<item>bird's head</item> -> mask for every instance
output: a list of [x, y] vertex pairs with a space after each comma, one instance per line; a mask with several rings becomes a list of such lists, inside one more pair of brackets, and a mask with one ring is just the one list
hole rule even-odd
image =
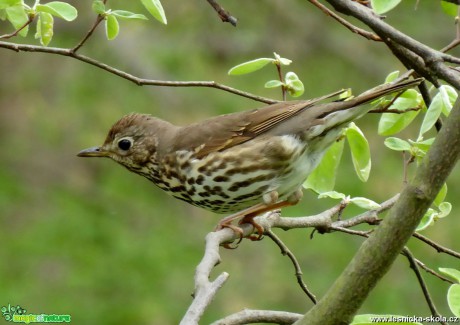
[[140, 169], [155, 158], [158, 146], [158, 135], [171, 125], [170, 124], [149, 115], [132, 113], [123, 117], [111, 127], [102, 146], [88, 148], [79, 152], [76, 156], [83, 157], [108, 157], [130, 169]]

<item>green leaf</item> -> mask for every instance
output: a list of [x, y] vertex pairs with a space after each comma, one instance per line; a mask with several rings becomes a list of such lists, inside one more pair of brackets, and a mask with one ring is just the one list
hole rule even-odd
[[429, 150], [435, 139], [436, 138], [431, 138], [421, 141], [416, 141], [408, 140], [411, 145], [420, 149], [424, 151], [425, 152]]
[[[385, 113], [381, 116], [378, 127], [378, 132], [380, 135], [387, 136], [392, 135], [399, 132], [408, 126], [415, 118], [419, 113], [419, 111], [409, 111], [401, 114]], [[412, 108], [420, 107], [422, 104], [422, 99], [420, 94], [416, 91], [412, 89], [409, 89], [399, 96], [389, 108], [389, 109], [403, 111]]]
[[384, 83], [390, 83], [397, 79], [399, 76], [400, 72], [397, 70], [395, 71], [394, 71], [387, 75], [387, 77], [385, 79]]
[[320, 193], [332, 191], [335, 185], [337, 170], [338, 166], [340, 162], [344, 146], [344, 141], [336, 141], [326, 152], [323, 157], [320, 163], [313, 171], [306, 180], [303, 185], [305, 188], [309, 188], [313, 190], [317, 193]]
[[456, 17], [458, 12], [458, 5], [445, 1], [441, 1], [441, 6], [443, 11], [448, 15], [453, 16], [451, 17]]
[[292, 60], [285, 58], [281, 57], [280, 55], [275, 52], [274, 51], [274, 56], [276, 61], [279, 62], [280, 65], [284, 65], [286, 66], [291, 64], [292, 62]]
[[390, 137], [385, 139], [384, 144], [389, 148], [396, 151], [409, 151], [411, 150], [411, 146], [407, 141], [394, 137]]
[[447, 276], [453, 279], [456, 283], [460, 283], [460, 271], [456, 269], [450, 268], [439, 268], [439, 270], [442, 274]]
[[[18, 4], [20, 5], [15, 5], [7, 8], [5, 9], [7, 18], [10, 23], [12, 24], [15, 29], [18, 29], [24, 25], [28, 20], [29, 19], [22, 4]], [[19, 35], [24, 37], [27, 35], [29, 27], [27, 26], [19, 32]]]
[[264, 86], [266, 88], [274, 88], [282, 86], [284, 84], [281, 81], [277, 80], [269, 80], [271, 81], [267, 81]]
[[437, 218], [443, 218], [449, 215], [452, 209], [452, 204], [449, 202], [441, 202], [443, 203], [439, 204], [438, 208], [440, 211], [438, 215], [437, 214]]
[[328, 191], [330, 192], [325, 192], [318, 195], [318, 197], [319, 199], [324, 198], [341, 199], [342, 200], [346, 198], [346, 195], [342, 193], [334, 191]]
[[228, 72], [229, 75], [238, 75], [250, 73], [259, 70], [265, 66], [269, 63], [274, 62], [274, 59], [268, 58], [261, 58], [257, 59], [245, 62], [231, 68]]
[[2, 9], [0, 9], [0, 20], [5, 21], [7, 17], [6, 14], [6, 10]]
[[422, 122], [422, 124], [420, 130], [419, 137], [420, 139], [423, 135], [425, 133], [433, 127], [437, 120], [440, 116], [444, 108], [445, 103], [442, 97], [441, 92], [438, 92], [433, 99], [428, 109]]
[[12, 6], [21, 5], [22, 7], [22, 0], [0, 0], [0, 9], [4, 9]]
[[460, 285], [458, 284], [454, 284], [449, 287], [447, 294], [447, 298], [449, 307], [451, 311], [455, 316], [460, 317]]
[[110, 14], [122, 19], [138, 19], [147, 20], [147, 17], [141, 14], [136, 14], [128, 11], [122, 10], [112, 10]]
[[402, 0], [371, 0], [371, 5], [375, 12], [380, 15], [381, 14], [385, 13], [391, 10], [398, 5], [401, 1]]
[[54, 19], [52, 15], [46, 12], [40, 12], [39, 15], [37, 23], [37, 30], [35, 35], [35, 39], [36, 38], [40, 39], [40, 43], [44, 46], [47, 46], [50, 42], [53, 36], [53, 33]]
[[381, 207], [380, 204], [376, 203], [376, 202], [366, 198], [362, 197], [355, 197], [350, 199], [350, 202], [364, 209], [369, 210], [373, 210], [377, 209]]
[[286, 86], [291, 96], [296, 97], [297, 97], [301, 96], [304, 92], [304, 86], [300, 79], [298, 77], [294, 72], [288, 72], [285, 77], [286, 81]]
[[167, 21], [164, 10], [159, 0], [141, 0], [142, 3], [152, 16], [160, 22], [166, 25]]
[[439, 206], [444, 200], [446, 196], [448, 188], [446, 183], [444, 183], [441, 189], [438, 193], [433, 203], [437, 206], [439, 207]]
[[429, 208], [431, 209], [428, 209], [424, 216], [422, 218], [417, 228], [416, 227], [416, 231], [421, 231], [425, 229], [429, 226], [434, 222], [434, 219], [437, 214], [437, 212], [433, 209]]
[[39, 12], [45, 12], [57, 17], [61, 18], [67, 21], [72, 21], [77, 17], [78, 13], [75, 7], [67, 3], [58, 1], [54, 1], [44, 4], [45, 5], [40, 5], [40, 4], [36, 6], [36, 10]]
[[104, 14], [106, 10], [105, 5], [102, 0], [94, 0], [92, 4], [92, 10], [96, 13], [100, 15]]
[[444, 85], [439, 88], [440, 93], [443, 103], [443, 108], [442, 113], [446, 116], [448, 116], [458, 96], [458, 94], [456, 90], [452, 87], [448, 85]]
[[352, 122], [346, 130], [345, 132], [350, 148], [352, 156], [352, 159], [355, 171], [359, 179], [364, 182], [368, 179], [370, 173], [371, 167], [371, 161], [369, 145], [367, 140], [359, 128]]
[[118, 21], [116, 17], [112, 15], [107, 15], [105, 21], [106, 32], [106, 36], [108, 40], [112, 40], [116, 38], [119, 32], [119, 25]]

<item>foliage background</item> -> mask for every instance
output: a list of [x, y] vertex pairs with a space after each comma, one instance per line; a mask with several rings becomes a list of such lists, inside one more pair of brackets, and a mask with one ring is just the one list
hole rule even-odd
[[[90, 66], [68, 58], [36, 53], [18, 53], [0, 50], [0, 204], [0, 305], [19, 304], [31, 313], [70, 314], [76, 324], [177, 324], [191, 300], [194, 269], [201, 257], [205, 234], [213, 229], [220, 217], [171, 198], [146, 181], [107, 160], [78, 159], [75, 155], [79, 150], [102, 142], [109, 127], [123, 115], [133, 111], [149, 113], [178, 124], [184, 124], [215, 115], [263, 106], [258, 103], [213, 89], [140, 87]], [[345, 29], [305, 1], [267, 1], [262, 2], [221, 2], [240, 21], [237, 28], [222, 23], [205, 1], [175, 3], [163, 1], [169, 24], [165, 27], [156, 22], [122, 21], [119, 38], [106, 42], [102, 28], [80, 51], [140, 77], [169, 80], [213, 80], [261, 95], [280, 98], [277, 91], [263, 89], [264, 82], [277, 76], [274, 67], [243, 77], [228, 77], [225, 72], [231, 67], [249, 59], [271, 56], [273, 51], [294, 61], [290, 67], [305, 82], [305, 98], [318, 96], [346, 87], [352, 87], [356, 93], [380, 83], [390, 71], [402, 69], [383, 44], [367, 41]], [[223, 262], [216, 270], [228, 272], [232, 275], [203, 319], [206, 323], [243, 308], [272, 309], [304, 313], [311, 305], [296, 283], [292, 267], [269, 239], [258, 242], [244, 241], [237, 250], [222, 252]], [[363, 239], [339, 233], [309, 237], [310, 232], [299, 230], [279, 234], [299, 257], [307, 285], [320, 298], [357, 250]], [[387, 150], [376, 133], [378, 116], [368, 116], [357, 122], [371, 141], [373, 168], [368, 184], [357, 181], [347, 154], [340, 168], [337, 188], [343, 192], [382, 201], [397, 193], [402, 185], [402, 159], [398, 154]], [[362, 308], [361, 312], [427, 316], [429, 312], [415, 278], [404, 259], [400, 257]], [[387, 15], [386, 21], [434, 48], [442, 48], [456, 35], [453, 20], [442, 13], [438, 2], [420, 2], [415, 10], [416, 0], [406, 1]], [[450, 178], [448, 199], [454, 206], [451, 216], [423, 233], [445, 246], [460, 250], [458, 235], [458, 205], [460, 173], [457, 167]], [[68, 1], [79, 9], [79, 18], [71, 24], [56, 20], [55, 36], [50, 46], [72, 47], [92, 25], [91, 1]], [[417, 257], [431, 267], [460, 267], [458, 261], [440, 254], [413, 239], [409, 245]], [[282, 213], [293, 216], [315, 214], [334, 204], [332, 200], [318, 200], [309, 192], [300, 204]], [[442, 314], [449, 314], [445, 297], [448, 284], [424, 274]], [[140, 5], [119, 0], [110, 0], [110, 8], [143, 12]], [[29, 38], [15, 40], [36, 44], [31, 30]], [[0, 35], [10, 31], [10, 27], [1, 22]], [[405, 131], [408, 137], [416, 137], [416, 129]], [[361, 211], [347, 208], [345, 214], [352, 215]]]

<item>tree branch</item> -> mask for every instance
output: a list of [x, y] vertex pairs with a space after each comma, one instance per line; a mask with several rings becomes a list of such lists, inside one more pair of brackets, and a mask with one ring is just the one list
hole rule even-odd
[[218, 14], [222, 22], [228, 22], [235, 27], [236, 27], [237, 23], [238, 20], [227, 11], [219, 4], [214, 0], [207, 0], [207, 1], [213, 8]]
[[244, 309], [245, 310], [236, 313], [228, 316], [211, 324], [212, 325], [239, 325], [255, 323], [273, 323], [283, 325], [288, 325], [292, 324], [303, 316], [300, 314], [281, 311], [255, 310]]
[[74, 49], [69, 49], [50, 47], [17, 44], [0, 41], [0, 48], [6, 48], [18, 52], [22, 51], [27, 52], [38, 52], [47, 53], [70, 57], [94, 66], [113, 74], [132, 82], [140, 86], [145, 85], [176, 87], [205, 87], [218, 89], [240, 96], [264, 103], [271, 104], [278, 102], [278, 101], [246, 92], [212, 81], [166, 81], [140, 78], [89, 57], [75, 52]]
[[[440, 316], [441, 316], [437, 310], [429, 292], [425, 282], [421, 274], [417, 264], [417, 261], [407, 247], [404, 247], [401, 254], [405, 256], [408, 260], [411, 268], [414, 272], [416, 276], [420, 286], [422, 288], [423, 294], [433, 316], [440, 318]], [[446, 325], [446, 323], [441, 321], [439, 321], [441, 324]]]
[[424, 214], [433, 201], [448, 176], [458, 160], [460, 155], [460, 101], [458, 98], [449, 117], [417, 170], [413, 181], [406, 186], [397, 202], [390, 210], [386, 217], [376, 229], [362, 245], [350, 263], [321, 300], [296, 324], [323, 325], [330, 325], [348, 324], [356, 313], [372, 289], [387, 271], [414, 232]]

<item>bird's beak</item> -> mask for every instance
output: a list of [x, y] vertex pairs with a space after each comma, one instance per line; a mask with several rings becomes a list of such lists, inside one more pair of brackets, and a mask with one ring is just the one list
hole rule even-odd
[[76, 155], [79, 157], [107, 157], [109, 154], [109, 152], [105, 150], [100, 147], [90, 147], [92, 148], [85, 149], [81, 151]]

